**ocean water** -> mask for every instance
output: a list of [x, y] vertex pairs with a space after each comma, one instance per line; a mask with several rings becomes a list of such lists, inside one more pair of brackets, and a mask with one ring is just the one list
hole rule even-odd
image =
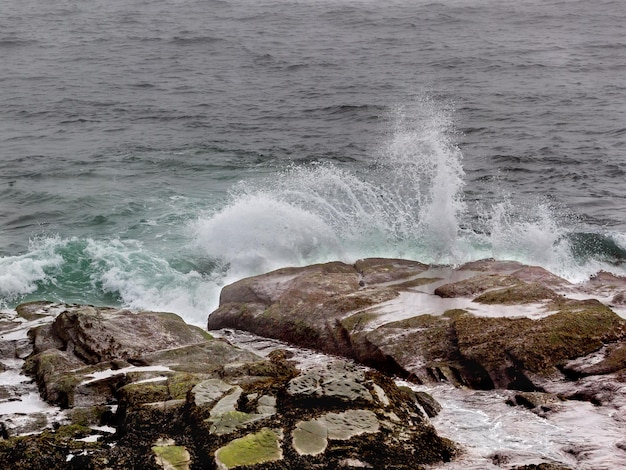
[[489, 256], [540, 265], [576, 283], [602, 270], [626, 275], [626, 35], [626, 4], [621, 0], [389, 0], [108, 0], [5, 0], [0, 9], [0, 307], [8, 308], [33, 298], [173, 311], [203, 326], [225, 283], [282, 266], [377, 256], [400, 257], [435, 263], [460, 263]]

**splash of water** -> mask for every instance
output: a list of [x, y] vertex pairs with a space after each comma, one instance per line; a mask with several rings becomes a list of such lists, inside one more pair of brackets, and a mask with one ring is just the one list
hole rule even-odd
[[541, 266], [571, 281], [582, 281], [601, 269], [623, 274], [624, 270], [604, 261], [598, 256], [581, 257], [577, 252], [576, 239], [567, 235], [575, 228], [566, 226], [553, 207], [539, 200], [530, 202], [525, 206], [514, 205], [505, 194], [499, 203], [479, 209], [477, 217], [470, 215], [463, 191], [465, 184], [461, 150], [453, 143], [454, 129], [451, 109], [423, 96], [415, 102], [393, 109], [389, 138], [381, 146], [375, 163], [369, 170], [357, 174], [329, 163], [302, 165], [295, 165], [261, 182], [242, 182], [232, 191], [230, 202], [221, 210], [202, 217], [193, 225], [193, 236], [200, 253], [216, 260], [229, 270], [225, 282], [288, 265], [301, 265], [338, 259], [349, 262], [362, 257], [406, 257], [429, 263], [457, 264], [481, 258], [510, 259]]
[[56, 270], [63, 262], [62, 257], [55, 253], [54, 247], [58, 239], [35, 239], [30, 241], [28, 253], [24, 255], [0, 258], [0, 308], [6, 307], [7, 303], [24, 295], [35, 292], [38, 288], [38, 284], [53, 282], [50, 272]]
[[466, 209], [462, 191], [465, 174], [462, 165], [462, 153], [452, 140], [453, 124], [449, 111], [428, 99], [422, 99], [413, 105], [396, 108], [394, 115], [394, 125], [392, 137], [383, 152], [385, 163], [391, 167], [391, 178], [385, 182], [385, 191], [394, 202], [395, 216], [411, 223], [401, 226], [400, 237], [405, 238], [416, 238], [434, 261], [456, 262], [462, 257], [459, 245], [459, 222]]
[[374, 168], [360, 176], [328, 163], [291, 167], [269, 180], [253, 183], [242, 183], [232, 193], [230, 203], [220, 211], [198, 220], [194, 227], [197, 245], [210, 256], [229, 264], [232, 271], [238, 275], [256, 273], [284, 265], [297, 265], [334, 259], [350, 260], [366, 256], [417, 256], [430, 262], [455, 262], [463, 255], [458, 245], [459, 221], [465, 209], [462, 194], [464, 172], [461, 163], [462, 155], [448, 135], [452, 126], [450, 117], [431, 101], [423, 100], [417, 105], [397, 108], [394, 113], [394, 128], [390, 140], [383, 146]]
[[137, 240], [63, 238], [56, 236], [34, 239], [25, 255], [0, 258], [0, 308], [16, 301], [43, 299], [121, 305], [139, 309], [175, 311], [192, 323], [203, 324], [207, 316], [217, 305], [221, 286], [234, 280], [278, 268], [337, 260], [351, 262], [364, 257], [410, 258], [427, 263], [456, 264], [482, 258], [510, 259], [541, 266], [573, 282], [582, 281], [602, 269], [623, 276], [626, 240], [623, 234], [589, 234], [590, 228], [564, 224], [550, 204], [533, 200], [525, 206], [514, 205], [505, 194], [498, 203], [470, 211], [463, 195], [465, 174], [462, 165], [463, 156], [454, 142], [453, 112], [432, 100], [424, 98], [393, 110], [389, 138], [382, 143], [370, 168], [357, 172], [329, 163], [295, 164], [263, 180], [243, 181], [234, 187], [227, 203], [215, 211], [200, 216], [186, 227], [191, 246], [181, 251], [179, 237], [176, 246], [147, 247]]
[[6, 308], [14, 303], [32, 300], [44, 300], [120, 306], [157, 311], [169, 311], [181, 314], [191, 323], [204, 324], [208, 313], [214, 308], [220, 287], [210, 276], [204, 275], [193, 269], [184, 271], [176, 267], [172, 262], [143, 247], [141, 243], [133, 240], [101, 240], [70, 238], [52, 236], [32, 239], [28, 253], [20, 256], [0, 258], [0, 272], [7, 273], [0, 276], [0, 308]]

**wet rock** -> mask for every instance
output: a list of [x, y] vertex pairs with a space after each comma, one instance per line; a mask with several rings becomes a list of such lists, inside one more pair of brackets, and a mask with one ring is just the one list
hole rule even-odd
[[624, 304], [626, 292], [626, 277], [617, 276], [611, 273], [600, 271], [600, 272], [591, 277], [588, 281], [581, 286], [581, 290], [591, 295], [599, 295], [611, 298], [611, 303], [618, 305]]
[[[210, 378], [196, 384], [187, 395], [183, 404], [170, 408], [169, 415], [160, 402], [149, 404], [134, 403], [133, 408], [120, 404], [133, 419], [124, 426], [122, 442], [127, 441], [139, 449], [143, 443], [167, 436], [202, 461], [214, 460], [217, 468], [232, 468], [245, 465], [253, 466], [276, 462], [277, 468], [338, 468], [341, 462], [353, 455], [367, 466], [375, 468], [391, 465], [395, 468], [418, 468], [421, 464], [451, 459], [457, 450], [452, 443], [437, 436], [434, 429], [421, 413], [413, 396], [400, 390], [393, 381], [379, 374], [352, 366], [340, 360], [329, 364], [301, 371], [294, 378], [292, 374], [261, 377], [242, 382], [237, 378]], [[372, 442], [376, 442], [375, 453], [371, 448]]]
[[511, 273], [516, 271], [525, 267], [522, 263], [516, 261], [500, 260], [496, 260], [491, 258], [468, 262], [459, 267], [459, 271], [472, 271], [498, 273]]
[[[174, 384], [171, 377], [179, 373], [231, 374], [248, 373], [237, 370], [243, 363], [249, 368], [261, 359], [252, 354], [233, 347], [221, 341], [216, 341], [199, 328], [186, 324], [178, 315], [155, 312], [135, 312], [87, 306], [74, 306], [66, 305], [52, 323], [31, 330], [30, 335], [34, 343], [34, 354], [27, 359], [25, 370], [35, 377], [42, 395], [47, 402], [66, 408], [78, 406], [96, 406], [111, 403], [126, 384], [143, 380], [152, 380], [161, 376], [169, 381], [164, 385], [153, 383], [136, 388], [150, 394], [161, 387], [168, 389], [156, 400], [175, 399], [182, 392], [186, 393], [199, 379], [189, 385], [179, 381]], [[128, 397], [137, 393], [131, 394], [131, 388], [126, 388], [121, 393]], [[174, 390], [182, 384], [183, 390]]]
[[369, 390], [363, 385], [363, 381], [364, 373], [354, 368], [350, 368], [345, 362], [339, 362], [331, 365], [331, 367], [321, 368], [315, 368], [304, 373], [290, 381], [288, 387], [287, 392], [293, 396], [312, 396], [356, 402], [373, 402], [373, 397]]
[[372, 284], [381, 284], [400, 281], [406, 281], [422, 273], [428, 269], [428, 265], [413, 261], [398, 259], [372, 258], [359, 260], [355, 263], [354, 267], [361, 277], [365, 286]]
[[564, 372], [572, 377], [583, 377], [593, 375], [601, 375], [608, 374], [619, 371], [626, 368], [626, 342], [622, 342], [607, 345], [589, 355], [580, 357], [575, 360], [571, 361], [563, 367]]
[[136, 360], [149, 353], [187, 345], [201, 343], [207, 340], [207, 334], [200, 329], [186, 324], [178, 315], [158, 312], [142, 312], [136, 313], [125, 310], [106, 309], [84, 306], [67, 309], [58, 316], [52, 324], [52, 332], [63, 344], [64, 348], [88, 364], [95, 364], [115, 359]]
[[[85, 435], [86, 440], [49, 449], [48, 434], [41, 434], [28, 439], [28, 446], [51, 455], [18, 468], [128, 468], [165, 469], [258, 467], [263, 468], [337, 468], [355, 463], [365, 467], [411, 469], [427, 464], [450, 460], [458, 450], [453, 443], [438, 436], [420, 410], [414, 396], [399, 389], [392, 380], [378, 373], [341, 361], [332, 361], [322, 366], [299, 370], [292, 364], [286, 351], [277, 349], [265, 359], [190, 327], [169, 314], [139, 313], [93, 307], [67, 305], [52, 324], [39, 326], [30, 333], [36, 348], [25, 367], [36, 379], [42, 394], [47, 400], [67, 408], [67, 416], [76, 423], [115, 426], [115, 434], [98, 439]], [[22, 441], [11, 436], [0, 452], [0, 460], [16, 462]], [[319, 427], [323, 447], [312, 453], [308, 430]], [[148, 335], [152, 343], [140, 351], [141, 339], [133, 340], [134, 335]], [[126, 331], [131, 323], [136, 329]]]
[[71, 426], [62, 426], [54, 432], [47, 430], [40, 434], [17, 437], [13, 437], [0, 441], [0, 457], [4, 468], [10, 468], [18, 470], [51, 469], [79, 469], [83, 468], [78, 461], [73, 461], [74, 456], [102, 448], [100, 443], [81, 440], [94, 433], [90, 428], [73, 425]]
[[557, 407], [562, 401], [557, 395], [549, 393], [539, 392], [521, 392], [514, 395], [513, 404], [526, 407], [527, 408], [535, 411], [539, 414], [542, 414], [551, 411]]
[[439, 287], [434, 291], [435, 295], [445, 298], [470, 297], [476, 302], [487, 304], [522, 304], [535, 303], [540, 301], [556, 299], [560, 296], [548, 286], [563, 286], [567, 282], [539, 268], [533, 269], [529, 267], [520, 269], [510, 274], [490, 274], [480, 275], [449, 284], [445, 284]]
[[519, 466], [514, 467], [510, 470], [572, 470], [571, 467], [565, 466], [560, 464], [550, 463], [544, 462], [544, 463]]
[[152, 448], [157, 465], [165, 470], [190, 470], [191, 456], [185, 447], [175, 445], [175, 441], [172, 439], [159, 439]]
[[[367, 308], [395, 298], [399, 291], [392, 286], [410, 286], [433, 282], [432, 278], [414, 279], [425, 271], [427, 266], [413, 261], [377, 259], [359, 260], [354, 266], [337, 262], [311, 266], [303, 268], [288, 268], [252, 278], [244, 279], [223, 288], [220, 300], [219, 314], [209, 316], [209, 329], [225, 328], [230, 324], [250, 324], [249, 330], [253, 330], [262, 336], [275, 337], [275, 329], [279, 324], [282, 338], [311, 347], [331, 349], [336, 353], [341, 354], [346, 352], [345, 338], [341, 337], [342, 331], [336, 327], [337, 320], [347, 313]], [[286, 323], [283, 312], [290, 312], [289, 319]], [[318, 327], [321, 321], [324, 328]]]
[[589, 376], [578, 380], [568, 386], [561, 385], [553, 388], [560, 393], [559, 395], [571, 400], [577, 400], [586, 401], [598, 406], [606, 405], [610, 405], [616, 409], [615, 414], [616, 418], [626, 410], [626, 385], [618, 374], [606, 374], [608, 375]]
[[[542, 269], [513, 262], [481, 261], [467, 264], [458, 269], [439, 267], [430, 268], [418, 263], [374, 259], [360, 261], [353, 267], [335, 263], [305, 268], [291, 268], [244, 280], [224, 288], [223, 303], [209, 316], [208, 328], [232, 327], [330, 353], [343, 355], [391, 374], [396, 374], [419, 383], [447, 381], [455, 385], [479, 389], [506, 388], [524, 391], [540, 391], [546, 378], [561, 379], [575, 370], [566, 366], [569, 361], [586, 356], [612, 343], [621, 343], [626, 335], [626, 322], [597, 300], [580, 300], [563, 295], [575, 292], [574, 286]], [[622, 346], [616, 346], [603, 362], [581, 373], [603, 373], [623, 367]], [[429, 302], [428, 296], [432, 296], [432, 311], [418, 315], [407, 315], [412, 306]], [[512, 317], [496, 312], [515, 312], [515, 305], [541, 313], [531, 319], [517, 313]], [[426, 289], [417, 281], [426, 280], [432, 284], [437, 277], [447, 277], [454, 282], [438, 281], [438, 287]], [[359, 286], [355, 272], [363, 276], [365, 287]], [[241, 297], [236, 294], [245, 287], [246, 296]], [[461, 305], [465, 308], [445, 308]]]
[[342, 413], [328, 413], [312, 420], [298, 422], [292, 434], [293, 438], [292, 444], [298, 455], [318, 455], [326, 450], [329, 440], [348, 440], [355, 436], [366, 433], [379, 433], [379, 421], [375, 414], [368, 410], [349, 410]]
[[442, 408], [439, 402], [432, 397], [429, 393], [422, 391], [414, 391], [415, 398], [418, 403], [424, 410], [428, 417], [432, 418], [438, 415]]
[[514, 286], [519, 283], [516, 279], [509, 276], [497, 274], [488, 274], [473, 277], [456, 282], [442, 285], [435, 289], [434, 294], [444, 298], [469, 297], [473, 297], [481, 294], [489, 290], [496, 289], [506, 288]]

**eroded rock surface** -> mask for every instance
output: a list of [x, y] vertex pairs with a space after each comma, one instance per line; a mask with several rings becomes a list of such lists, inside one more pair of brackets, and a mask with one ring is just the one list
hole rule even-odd
[[[266, 359], [186, 324], [174, 314], [141, 312], [73, 305], [58, 305], [55, 318], [30, 330], [33, 352], [26, 360], [25, 369], [35, 378], [41, 393], [48, 402], [66, 408], [68, 422], [57, 431], [0, 440], [0, 460], [10, 468], [56, 469], [77, 468], [207, 469], [256, 468], [289, 469], [338, 468], [348, 462], [371, 468], [420, 469], [424, 465], [451, 460], [459, 449], [450, 441], [438, 436], [413, 394], [402, 390], [388, 377], [337, 359], [302, 371], [288, 360], [288, 354], [275, 351]], [[308, 428], [319, 426], [320, 445], [311, 453]], [[98, 425], [116, 431], [97, 434]], [[36, 315], [36, 304], [21, 307]], [[38, 458], [23, 459], [25, 452]]]

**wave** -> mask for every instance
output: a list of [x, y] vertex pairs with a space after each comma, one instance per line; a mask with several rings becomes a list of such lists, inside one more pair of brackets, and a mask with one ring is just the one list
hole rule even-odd
[[204, 325], [208, 314], [217, 306], [221, 287], [234, 280], [285, 266], [297, 266], [333, 260], [351, 262], [364, 257], [411, 258], [425, 263], [458, 264], [482, 258], [507, 259], [540, 266], [573, 282], [582, 282], [601, 270], [626, 275], [626, 235], [583, 224], [563, 210], [539, 198], [514, 202], [502, 189], [481, 200], [480, 194], [466, 201], [463, 154], [455, 143], [454, 108], [425, 97], [392, 110], [388, 135], [368, 165], [309, 162], [293, 164], [266, 177], [244, 180], [233, 187], [227, 200], [219, 200], [219, 207], [195, 215], [191, 223], [177, 217], [179, 227], [171, 224], [161, 227], [164, 233], [177, 229], [183, 232], [176, 236], [152, 237], [149, 244], [134, 239], [61, 237], [52, 235], [33, 239], [24, 255], [0, 257], [0, 306], [11, 306], [21, 301], [38, 299], [125, 306], [137, 309], [175, 311], [194, 324]]
[[414, 102], [394, 109], [389, 137], [379, 150], [376, 161], [368, 170], [358, 172], [329, 163], [313, 163], [296, 165], [260, 181], [240, 183], [231, 193], [230, 200], [222, 209], [200, 217], [192, 227], [196, 247], [204, 255], [228, 267], [229, 279], [259, 273], [287, 265], [300, 265], [337, 259], [349, 261], [368, 256], [405, 257], [431, 263], [457, 264], [481, 258], [510, 259], [541, 266], [573, 282], [581, 282], [601, 269], [624, 275], [624, 245], [619, 234], [584, 234], [587, 229], [559, 208], [538, 197], [521, 206], [503, 193], [496, 203], [480, 203], [480, 197], [470, 205], [464, 198], [465, 174], [462, 164], [463, 154], [454, 142], [453, 108], [428, 98], [420, 98]]
[[136, 309], [177, 312], [193, 323], [204, 324], [208, 313], [215, 307], [214, 302], [219, 294], [220, 284], [212, 280], [211, 276], [201, 273], [179, 260], [167, 259], [144, 247], [142, 243], [134, 240], [98, 240], [50, 236], [36, 238], [30, 242], [28, 253], [20, 256], [0, 257], [0, 297], [0, 307], [4, 308], [29, 300], [46, 300], [104, 305], [123, 306]]

